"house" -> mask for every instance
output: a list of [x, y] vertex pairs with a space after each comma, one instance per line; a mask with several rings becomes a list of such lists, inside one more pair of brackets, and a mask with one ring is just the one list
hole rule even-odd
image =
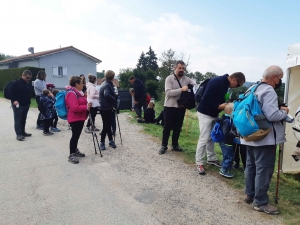
[[44, 68], [47, 75], [46, 82], [54, 84], [57, 89], [62, 89], [69, 84], [69, 78], [74, 75], [78, 76], [82, 74], [86, 75], [90, 73], [96, 76], [96, 65], [102, 62], [102, 61], [72, 46], [66, 47], [34, 53], [34, 49], [32, 47], [28, 49], [31, 53], [29, 54], [23, 55], [0, 61], [0, 69], [4, 69], [17, 68], [28, 66], [35, 67]]

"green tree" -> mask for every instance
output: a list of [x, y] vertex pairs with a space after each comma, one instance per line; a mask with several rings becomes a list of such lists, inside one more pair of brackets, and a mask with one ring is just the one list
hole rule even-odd
[[153, 96], [156, 100], [158, 96], [156, 92], [158, 88], [158, 81], [154, 80], [147, 80], [145, 84], [146, 88], [146, 92], [150, 94], [152, 98]]
[[136, 68], [140, 70], [147, 71], [148, 69], [148, 58], [149, 57], [145, 56], [144, 52], [142, 52], [139, 59], [138, 58], [138, 62], [136, 66], [138, 67]]
[[210, 72], [206, 72], [204, 76], [204, 79], [202, 80], [210, 79], [218, 76], [214, 73]]
[[158, 69], [157, 59], [156, 55], [152, 49], [150, 45], [149, 50], [146, 54], [148, 56], [146, 57], [147, 61], [147, 69], [155, 70]]
[[104, 78], [105, 72], [105, 70], [102, 70], [102, 72], [97, 72], [97, 78]]
[[241, 94], [245, 93], [248, 88], [245, 86], [240, 86], [242, 87], [235, 88], [231, 88], [230, 91], [232, 93], [231, 98], [232, 101], [236, 100], [240, 94]]
[[10, 55], [5, 55], [4, 53], [0, 53], [0, 61], [3, 60], [11, 58], [15, 57], [14, 56]]
[[160, 78], [164, 80], [164, 79], [172, 73], [173, 73], [175, 65], [177, 60], [175, 56], [175, 51], [174, 51], [171, 49], [168, 50], [163, 52], [159, 60], [161, 62], [161, 66], [159, 69], [159, 74]]
[[127, 90], [130, 88], [131, 88], [131, 83], [128, 81], [131, 76], [133, 76], [133, 69], [129, 68], [125, 68], [127, 69], [120, 69], [119, 75], [118, 78], [119, 76], [119, 81], [120, 89]]

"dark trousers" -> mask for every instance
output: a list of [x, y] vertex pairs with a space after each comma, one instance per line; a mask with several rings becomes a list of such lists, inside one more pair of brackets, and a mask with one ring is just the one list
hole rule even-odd
[[42, 120], [44, 121], [44, 126], [43, 131], [44, 133], [48, 133], [49, 132], [49, 128], [51, 124], [51, 121], [53, 121], [51, 117], [50, 119], [46, 119]]
[[115, 135], [116, 129], [116, 113], [118, 113], [114, 110], [112, 110], [111, 119], [111, 125], [112, 135]]
[[[39, 112], [37, 120], [37, 126], [43, 126], [43, 122], [45, 121], [41, 120], [41, 112]], [[38, 106], [40, 101], [40, 96], [36, 96], [36, 101]]]
[[100, 110], [100, 112], [102, 119], [103, 126], [101, 134], [101, 142], [105, 142], [106, 133], [108, 135], [109, 141], [113, 140], [112, 135], [111, 127], [111, 123], [112, 109], [108, 110]]
[[164, 124], [162, 140], [162, 146], [163, 146], [167, 147], [168, 143], [168, 140], [170, 135], [170, 131], [173, 130], [172, 139], [172, 145], [174, 146], [178, 146], [178, 142], [184, 118], [186, 108], [165, 107], [164, 108]]
[[77, 149], [78, 141], [80, 137], [84, 124], [84, 121], [77, 121], [75, 122], [71, 122], [70, 125], [72, 132], [72, 136], [70, 140], [70, 154], [75, 153]]
[[265, 205], [269, 203], [269, 197], [267, 193], [269, 188], [269, 186], [274, 170], [275, 161], [276, 155], [276, 145], [268, 145], [266, 146], [258, 146], [260, 147], [247, 146], [247, 164], [245, 172], [245, 193], [251, 197], [254, 197], [254, 201], [258, 206]]
[[91, 127], [89, 126], [94, 125], [95, 127], [95, 118], [97, 114], [98, 108], [99, 107], [91, 107], [90, 109], [90, 113], [92, 121], [93, 124], [91, 124], [90, 118], [88, 118], [88, 121], [86, 127]]
[[147, 108], [147, 105], [146, 96], [144, 97], [140, 97], [142, 98], [137, 99], [137, 104], [133, 105], [135, 106], [133, 107], [136, 113], [139, 118], [142, 118], [141, 113], [142, 113], [142, 109], [141, 109], [143, 106], [143, 110], [144, 112]]
[[233, 148], [235, 152], [234, 161], [238, 168], [240, 164], [240, 159], [241, 159], [243, 166], [244, 170], [246, 167], [247, 152], [246, 145], [236, 144], [235, 145], [234, 143]]
[[25, 132], [25, 128], [27, 116], [29, 109], [30, 105], [23, 106], [19, 105], [18, 109], [13, 103], [12, 106], [12, 107], [14, 115], [14, 127], [16, 135], [21, 135]]
[[55, 112], [51, 120], [50, 126], [53, 128], [56, 128], [57, 127], [58, 117], [56, 111]]
[[[164, 125], [164, 111], [161, 111], [160, 115], [153, 121], [156, 123], [160, 123], [163, 127]], [[161, 124], [160, 122], [161, 120]]]

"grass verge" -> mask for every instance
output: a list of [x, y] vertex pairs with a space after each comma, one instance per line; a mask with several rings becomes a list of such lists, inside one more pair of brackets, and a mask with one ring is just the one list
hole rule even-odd
[[[35, 98], [32, 98], [31, 101], [30, 108], [37, 108], [37, 104]], [[4, 93], [2, 92], [0, 92], [0, 98], [4, 98]]]

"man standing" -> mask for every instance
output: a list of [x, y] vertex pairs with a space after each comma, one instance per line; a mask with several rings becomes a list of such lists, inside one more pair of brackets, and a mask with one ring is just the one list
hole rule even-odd
[[[170, 136], [170, 131], [173, 130], [172, 139], [172, 151], [183, 151], [183, 149], [179, 146], [178, 142], [180, 134], [181, 129], [183, 122], [186, 109], [179, 106], [177, 102], [180, 98], [181, 93], [188, 91], [188, 84], [195, 85], [195, 82], [188, 77], [184, 75], [185, 65], [183, 61], [180, 60], [176, 62], [175, 69], [175, 73], [168, 76], [165, 81], [165, 91], [164, 114], [164, 125], [162, 139], [162, 145], [159, 151], [159, 154], [164, 154], [168, 148], [167, 148], [169, 136]], [[178, 80], [182, 86], [179, 86]]]
[[29, 83], [32, 77], [32, 72], [28, 70], [24, 70], [22, 74], [22, 78], [19, 79], [12, 83], [11, 87], [10, 88], [10, 92], [12, 107], [14, 114], [14, 126], [17, 137], [16, 138], [17, 140], [22, 141], [27, 137], [33, 135], [25, 132], [25, 127], [27, 116], [28, 111], [31, 103], [30, 100], [30, 90]]
[[146, 96], [146, 91], [144, 83], [140, 80], [136, 78], [133, 76], [132, 75], [129, 79], [129, 82], [133, 85], [134, 93], [134, 109], [139, 119], [141, 119], [142, 118], [141, 113], [141, 107], [143, 107], [143, 111], [145, 111], [147, 109]]
[[214, 150], [214, 144], [211, 138], [210, 134], [213, 127], [213, 123], [218, 116], [218, 115], [225, 107], [225, 95], [229, 88], [236, 88], [241, 86], [245, 83], [245, 78], [244, 74], [240, 72], [236, 72], [231, 75], [226, 74], [222, 76], [215, 77], [208, 82], [201, 101], [197, 108], [197, 114], [199, 122], [200, 134], [197, 146], [196, 153], [196, 162], [197, 170], [200, 175], [205, 175], [205, 171], [203, 165], [205, 164], [204, 157], [207, 152], [207, 163], [216, 166], [221, 167], [220, 163], [217, 159], [216, 154]]
[[289, 109], [285, 107], [278, 108], [278, 97], [274, 89], [279, 89], [282, 83], [283, 73], [281, 68], [277, 66], [269, 66], [264, 72], [262, 82], [266, 83], [258, 86], [255, 93], [260, 104], [264, 115], [268, 121], [272, 122], [272, 128], [268, 135], [262, 139], [257, 141], [247, 142], [243, 139], [241, 139], [241, 144], [247, 145], [247, 157], [245, 175], [245, 189], [246, 197], [244, 201], [249, 204], [253, 201], [253, 209], [262, 212], [274, 215], [279, 213], [276, 207], [269, 205], [269, 198], [267, 193], [274, 169], [276, 154], [276, 145], [285, 142], [285, 137], [284, 126], [282, 122], [287, 116]]

